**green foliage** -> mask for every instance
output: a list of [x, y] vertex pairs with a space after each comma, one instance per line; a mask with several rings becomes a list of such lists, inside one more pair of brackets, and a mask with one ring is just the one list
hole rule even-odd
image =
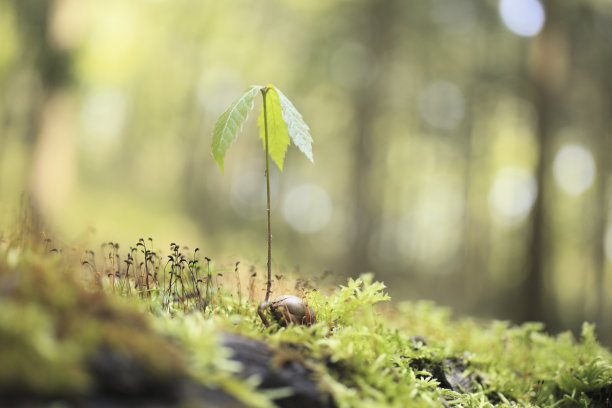
[[[34, 395], [82, 394], [88, 392], [93, 386], [88, 364], [102, 349], [125, 356], [141, 365], [146, 372], [149, 379], [169, 378], [185, 374], [180, 356], [168, 342], [158, 336], [153, 336], [146, 317], [137, 311], [87, 284], [76, 273], [75, 267], [76, 261], [69, 256], [47, 255], [28, 248], [12, 248], [0, 253], [0, 282], [13, 282], [6, 291], [0, 292], [0, 360], [8, 363], [0, 365], [0, 392], [25, 392]], [[159, 354], [165, 354], [168, 358], [160, 359]]]
[[321, 369], [322, 381], [335, 397], [340, 407], [365, 407], [378, 406], [401, 407], [420, 407], [439, 406], [440, 401], [436, 391], [439, 383], [429, 375], [423, 377], [409, 367], [406, 351], [412, 347], [410, 338], [397, 332], [383, 323], [384, 319], [373, 307], [377, 303], [390, 299], [383, 291], [385, 286], [380, 282], [373, 282], [373, 275], [368, 274], [354, 280], [349, 278], [348, 283], [326, 297], [317, 292], [310, 295], [315, 308], [324, 320], [323, 324], [331, 328], [331, 335], [321, 337], [316, 344], [320, 353], [327, 356], [329, 363]]
[[[229, 358], [229, 351], [222, 346], [219, 333], [228, 332], [262, 340], [279, 353], [278, 360], [300, 359], [312, 370], [322, 390], [331, 394], [338, 407], [589, 407], [604, 407], [612, 389], [612, 354], [596, 342], [594, 326], [585, 323], [579, 342], [568, 332], [553, 337], [543, 332], [542, 324], [535, 323], [513, 326], [507, 322], [478, 323], [469, 319], [453, 320], [450, 311], [427, 302], [391, 304], [383, 283], [375, 281], [371, 273], [351, 280], [325, 295], [316, 289], [304, 291], [305, 300], [316, 310], [318, 322], [312, 326], [264, 327], [256, 317], [257, 301], [213, 280], [210, 286], [210, 298], [203, 307], [205, 280], [219, 275], [220, 269], [208, 272], [209, 262], [200, 268], [197, 258], [188, 259], [174, 243], [167, 267], [157, 262], [164, 257], [146, 249], [142, 242], [142, 251], [152, 262], [139, 268], [117, 259], [117, 275], [99, 273], [109, 265], [78, 265], [66, 255], [58, 256], [25, 249], [0, 249], [0, 280], [6, 284], [0, 295], [0, 361], [0, 391], [14, 390], [34, 396], [85, 395], [96, 386], [87, 365], [102, 348], [141, 365], [150, 382], [186, 378], [208, 387], [220, 389], [252, 407], [273, 407], [273, 397], [286, 390], [261, 391], [256, 377], [243, 381], [236, 376], [238, 365]], [[145, 268], [157, 271], [147, 287], [143, 286]], [[133, 264], [139, 264], [137, 250], [133, 250]], [[106, 250], [116, 250], [116, 245], [108, 245]]]
[[312, 138], [309, 132], [309, 128], [304, 121], [301, 114], [297, 110], [291, 102], [280, 90], [273, 88], [278, 92], [279, 102], [282, 108], [282, 112], [283, 118], [287, 125], [287, 129], [292, 141], [306, 156], [312, 163], [314, 161], [312, 153]]
[[318, 319], [326, 321], [330, 325], [339, 326], [343, 326], [347, 324], [355, 324], [367, 317], [371, 318], [371, 309], [372, 305], [384, 301], [390, 300], [389, 296], [383, 292], [385, 285], [381, 282], [373, 282], [373, 274], [366, 274], [356, 279], [349, 278], [346, 286], [341, 286], [332, 294], [328, 296], [324, 296], [319, 292], [313, 292], [310, 296], [309, 301], [317, 311]]
[[258, 121], [258, 125], [260, 129], [260, 137], [265, 146], [265, 135], [267, 130], [268, 136], [268, 148], [270, 156], [274, 161], [282, 172], [285, 154], [290, 141], [286, 123], [283, 118], [283, 112], [279, 100], [279, 95], [275, 89], [269, 84], [268, 89], [264, 96], [266, 106], [266, 110], [262, 109]]
[[255, 85], [248, 88], [221, 116], [215, 126], [212, 143], [213, 154], [223, 172], [223, 160], [230, 145], [237, 135], [253, 106], [253, 98], [257, 92], [261, 91], [263, 99], [263, 108], [259, 119], [260, 135], [264, 142], [265, 158], [265, 169], [267, 200], [267, 228], [268, 232], [267, 283], [265, 302], [268, 302], [271, 290], [272, 239], [271, 226], [271, 203], [269, 157], [273, 159], [281, 171], [290, 136], [298, 148], [313, 162], [311, 146], [312, 141], [308, 127], [297, 110], [284, 94], [272, 85], [265, 87]]
[[56, 322], [53, 316], [37, 304], [24, 304], [20, 302], [4, 299], [0, 301], [0, 337], [2, 344], [0, 351], [0, 358], [2, 365], [0, 372], [0, 390], [7, 392], [14, 388], [44, 394], [53, 392], [70, 393], [81, 393], [90, 385], [89, 376], [80, 364], [84, 345], [77, 343], [75, 338], [59, 339], [54, 335]]
[[581, 406], [588, 407], [593, 406], [598, 395], [602, 389], [608, 389], [608, 398], [612, 398], [612, 362], [609, 355], [602, 350], [597, 343], [594, 332], [594, 324], [583, 323], [581, 343], [574, 354], [558, 367], [555, 382], [563, 393], [562, 406]]
[[612, 383], [612, 365], [600, 357], [595, 357], [581, 365], [576, 369], [567, 364], [560, 368], [557, 379], [558, 384], [560, 389], [566, 392], [571, 393], [575, 391], [583, 393], [600, 388]]
[[248, 116], [249, 111], [253, 108], [255, 95], [261, 91], [265, 102], [266, 110], [262, 109], [258, 121], [260, 129], [260, 136], [264, 141], [264, 148], [267, 133], [269, 155], [282, 171], [285, 154], [291, 138], [293, 142], [306, 156], [309, 160], [313, 162], [312, 145], [312, 138], [302, 116], [291, 102], [282, 92], [272, 85], [263, 86], [253, 85], [243, 92], [218, 119], [213, 132], [212, 147], [213, 155], [223, 172], [223, 163], [225, 155], [231, 144], [236, 138]]
[[225, 155], [230, 146], [237, 136], [248, 116], [249, 111], [253, 108], [255, 95], [264, 87], [258, 86], [251, 86], [241, 94], [219, 118], [214, 127], [212, 143], [212, 149], [213, 155], [223, 172], [223, 164]]

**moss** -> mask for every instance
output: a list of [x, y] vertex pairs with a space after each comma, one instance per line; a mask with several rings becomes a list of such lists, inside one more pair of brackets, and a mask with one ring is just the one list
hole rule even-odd
[[89, 290], [74, 270], [64, 270], [59, 256], [50, 256], [31, 249], [18, 250], [14, 249], [3, 252], [0, 256], [0, 277], [3, 289], [0, 293], [0, 361], [0, 389], [6, 392], [44, 396], [83, 395], [94, 390], [95, 386], [90, 368], [92, 357], [102, 349], [108, 349], [131, 356], [146, 371], [161, 377], [187, 373], [179, 354], [168, 341], [155, 334], [148, 323], [145, 315], [102, 292]]
[[90, 386], [90, 379], [85, 369], [80, 362], [84, 355], [84, 337], [65, 330], [70, 315], [79, 309], [76, 307], [75, 282], [58, 283], [63, 276], [59, 271], [55, 277], [45, 271], [56, 271], [58, 257], [46, 257], [34, 251], [11, 249], [0, 254], [0, 276], [2, 291], [0, 295], [0, 338], [2, 342], [0, 353], [3, 363], [0, 367], [0, 388], [8, 392], [21, 392], [25, 391], [38, 394], [70, 394], [83, 392]]
[[545, 334], [541, 324], [535, 323], [513, 326], [507, 322], [493, 322], [482, 324], [470, 319], [452, 320], [450, 311], [427, 302], [399, 304], [397, 308], [376, 309], [373, 304], [389, 299], [383, 292], [384, 286], [367, 275], [344, 286], [327, 296], [312, 291], [307, 297], [311, 305], [317, 310], [319, 323], [311, 328], [299, 327], [267, 333], [268, 340], [278, 344], [288, 341], [300, 344], [307, 354], [319, 361], [317, 370], [327, 388], [335, 397], [339, 405], [348, 407], [383, 406], [443, 406], [443, 400], [463, 406], [557, 406], [603, 406], [612, 397], [609, 393], [612, 383], [612, 356], [596, 342], [593, 325], [585, 324], [579, 342], [569, 333], [552, 336]]
[[60, 340], [55, 335], [55, 318], [39, 305], [0, 299], [0, 337], [2, 344], [0, 351], [0, 388], [5, 392], [24, 392], [40, 394], [70, 394], [83, 392], [90, 384], [89, 377], [80, 363], [82, 352], [74, 339]]
[[[265, 328], [256, 316], [257, 301], [238, 297], [231, 288], [211, 284], [211, 295], [203, 305], [185, 271], [196, 264], [181, 260], [174, 270], [184, 271], [185, 293], [178, 284], [172, 292], [155, 280], [148, 291], [137, 291], [122, 271], [113, 294], [113, 285], [98, 284], [91, 276], [105, 275], [85, 268], [90, 278], [84, 277], [82, 267], [68, 253], [60, 256], [33, 249], [0, 249], [0, 391], [42, 396], [85, 395], [134, 387], [134, 377], [139, 377], [141, 385], [168, 387], [186, 379], [202, 386], [224, 390], [250, 406], [273, 407], [275, 394], [258, 389], [258, 379], [241, 380], [236, 374], [241, 370], [221, 343], [220, 333], [231, 332], [265, 341], [276, 353], [272, 370], [296, 359], [309, 368], [319, 383], [321, 392], [330, 393], [338, 407], [540, 406], [544, 407], [609, 406], [612, 392], [612, 355], [596, 341], [594, 327], [586, 323], [578, 340], [569, 332], [553, 336], [546, 334], [541, 324], [533, 323], [515, 326], [507, 322], [477, 322], [471, 319], [451, 319], [451, 311], [426, 302], [391, 304], [381, 282], [375, 282], [372, 275], [363, 275], [325, 295], [316, 289], [303, 292], [308, 305], [317, 311], [316, 325]], [[123, 384], [119, 369], [131, 373]]]

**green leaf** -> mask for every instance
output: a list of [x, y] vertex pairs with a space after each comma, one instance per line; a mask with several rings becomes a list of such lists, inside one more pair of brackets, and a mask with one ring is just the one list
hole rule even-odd
[[287, 127], [288, 134], [293, 142], [306, 156], [313, 163], [312, 144], [312, 138], [309, 132], [309, 128], [304, 121], [301, 114], [297, 110], [291, 102], [280, 90], [276, 89], [279, 97], [279, 102], [282, 109], [282, 115]]
[[242, 129], [243, 125], [247, 118], [249, 111], [253, 108], [255, 95], [264, 87], [255, 85], [249, 87], [243, 94], [239, 96], [219, 118], [214, 127], [212, 143], [212, 150], [214, 158], [218, 163], [222, 172], [223, 170], [223, 163], [225, 155], [231, 144], [237, 137], [238, 132]]
[[[272, 85], [268, 85], [268, 90], [265, 95], [266, 101], [266, 108], [268, 139], [268, 153], [282, 172], [284, 159], [287, 148], [290, 143], [289, 135], [287, 131], [287, 126], [283, 118], [281, 106], [279, 100], [279, 95], [276, 90]], [[264, 111], [262, 107], [258, 122], [260, 129], [260, 137], [264, 142], [264, 150], [265, 148], [265, 138]]]

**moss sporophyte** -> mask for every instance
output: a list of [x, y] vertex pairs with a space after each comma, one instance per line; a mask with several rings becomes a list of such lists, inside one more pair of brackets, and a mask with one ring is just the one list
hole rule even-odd
[[[261, 93], [263, 101], [258, 123], [260, 130], [260, 137], [263, 141], [265, 153], [265, 167], [267, 210], [267, 282], [265, 300], [258, 306], [258, 313], [265, 326], [269, 325], [264, 313], [265, 309], [270, 309], [272, 316], [278, 321], [301, 323], [314, 321], [314, 311], [295, 296], [284, 295], [269, 303], [271, 288], [272, 237], [271, 228], [271, 210], [269, 164], [270, 156], [282, 172], [286, 151], [291, 140], [306, 156], [309, 160], [313, 161], [312, 148], [312, 139], [308, 127], [300, 114], [289, 99], [278, 89], [272, 85], [263, 86], [253, 85], [246, 89], [219, 118], [214, 128], [212, 143], [212, 153], [222, 172], [225, 154], [237, 136], [254, 105], [254, 99], [257, 93]], [[286, 313], [278, 312], [284, 309]]]

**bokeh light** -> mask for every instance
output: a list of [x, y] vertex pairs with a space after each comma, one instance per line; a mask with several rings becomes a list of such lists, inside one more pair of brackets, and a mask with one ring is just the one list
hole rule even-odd
[[537, 196], [538, 191], [537, 184], [532, 174], [523, 168], [515, 167], [503, 167], [496, 175], [488, 195], [489, 210], [493, 220], [499, 225], [508, 227], [516, 225], [525, 220], [531, 210]]
[[566, 193], [570, 195], [579, 195], [585, 192], [592, 184], [594, 180], [596, 171], [595, 164], [592, 154], [585, 148], [579, 145], [573, 144], [567, 144], [560, 149], [555, 157], [553, 164], [553, 174], [556, 182], [561, 189]]
[[545, 21], [545, 11], [539, 0], [500, 0], [499, 7], [499, 13], [502, 20], [506, 27], [515, 34], [524, 37], [532, 37], [537, 35], [543, 28]]

